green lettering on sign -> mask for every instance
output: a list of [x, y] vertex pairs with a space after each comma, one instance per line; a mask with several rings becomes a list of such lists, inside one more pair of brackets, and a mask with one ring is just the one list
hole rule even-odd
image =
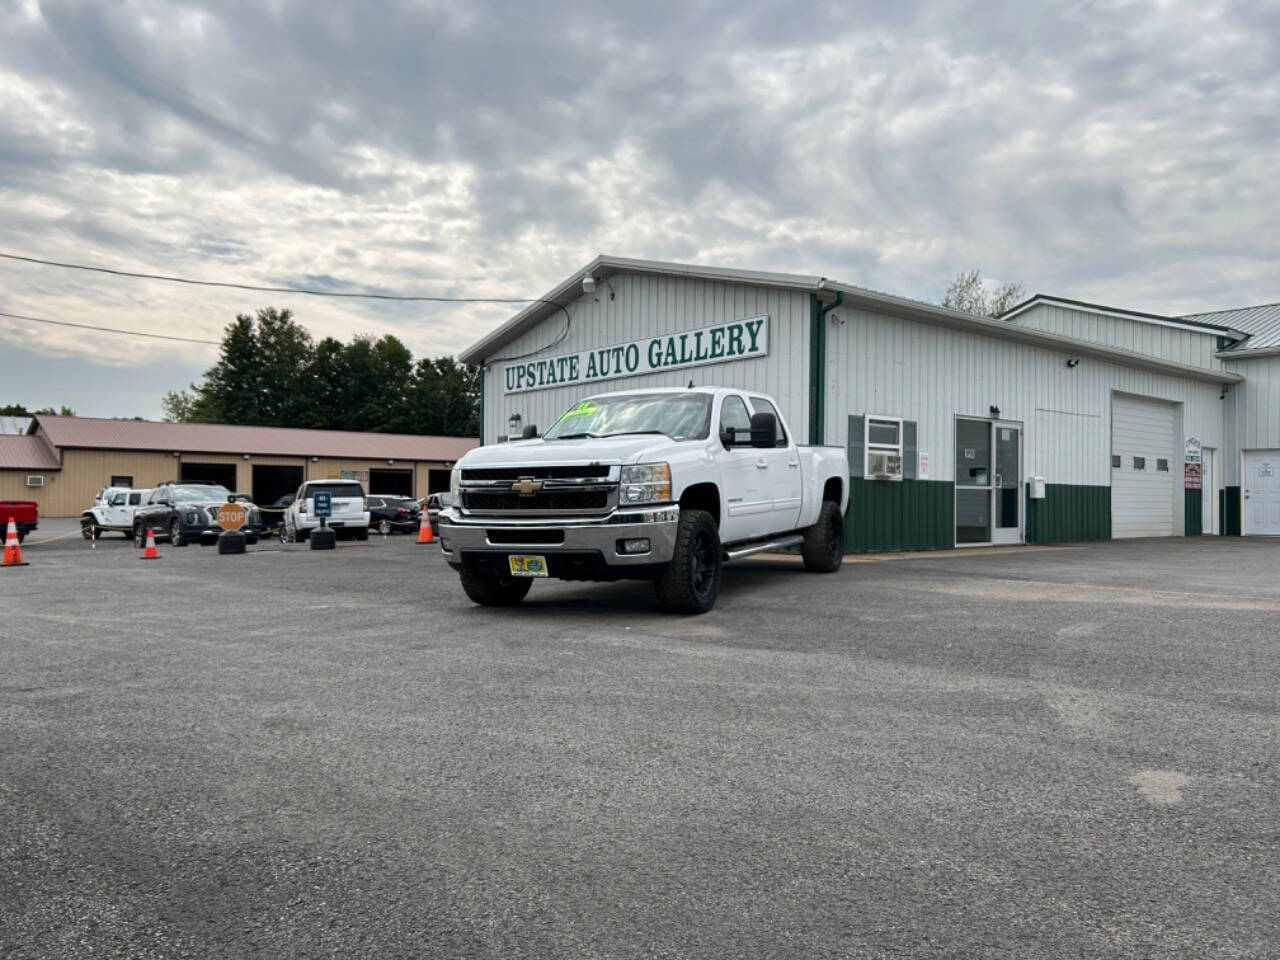
[[[763, 357], [768, 353], [769, 316], [763, 315], [646, 338], [626, 343], [595, 346], [589, 350], [504, 366], [502, 379], [505, 393], [517, 393], [559, 386], [569, 386], [684, 367]], [[580, 404], [568, 412], [565, 417], [586, 417], [596, 412]]]

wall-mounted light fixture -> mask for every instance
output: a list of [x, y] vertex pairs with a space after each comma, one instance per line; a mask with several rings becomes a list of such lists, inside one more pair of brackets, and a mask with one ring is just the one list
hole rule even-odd
[[522, 420], [521, 414], [517, 412], [511, 414], [508, 420], [508, 431], [509, 435], [515, 435], [519, 433]]
[[994, 419], [999, 419], [1001, 412], [999, 407], [995, 405], [990, 405], [989, 410], [990, 416]]
[[178, 458], [181, 456], [180, 452], [175, 451], [172, 455], [173, 457]]
[[319, 460], [318, 456], [312, 456], [310, 459], [312, 463], [315, 463]]
[[1069, 368], [1074, 368], [1078, 366], [1080, 362], [1078, 358], [1071, 358], [1066, 361], [1066, 366]]
[[243, 459], [247, 461], [251, 459], [251, 455], [247, 453], [242, 455]]
[[395, 461], [396, 460], [388, 458], [387, 461], [388, 465], [391, 465], [395, 463]]

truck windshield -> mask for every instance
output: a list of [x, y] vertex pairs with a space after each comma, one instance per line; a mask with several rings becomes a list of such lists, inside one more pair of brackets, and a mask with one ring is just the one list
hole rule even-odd
[[584, 400], [569, 409], [543, 437], [548, 440], [561, 439], [596, 438], [634, 434], [663, 434], [675, 439], [703, 439], [708, 435], [712, 398], [708, 393], [676, 393], [596, 397]]

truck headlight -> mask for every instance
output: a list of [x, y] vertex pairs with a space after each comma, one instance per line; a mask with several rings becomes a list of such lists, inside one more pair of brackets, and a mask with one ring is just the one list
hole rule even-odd
[[666, 502], [671, 500], [671, 484], [669, 464], [664, 463], [641, 464], [622, 467], [620, 475], [620, 499], [623, 504], [634, 504], [656, 502]]
[[459, 467], [455, 467], [451, 470], [450, 479], [450, 493], [453, 500], [456, 504], [460, 495], [460, 483], [461, 471]]

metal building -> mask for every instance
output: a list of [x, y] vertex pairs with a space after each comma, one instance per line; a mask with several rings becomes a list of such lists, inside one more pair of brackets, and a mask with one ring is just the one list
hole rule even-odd
[[[1262, 400], [1248, 400], [1257, 358], [1241, 359], [1250, 341], [1247, 323], [1208, 318], [1165, 318], [1039, 296], [994, 320], [821, 278], [600, 256], [459, 356], [484, 366], [481, 442], [497, 442], [533, 423], [545, 429], [585, 394], [653, 386], [723, 384], [771, 392], [798, 439], [847, 447], [851, 473], [847, 548], [863, 551], [1234, 532], [1230, 496], [1244, 433], [1260, 422]], [[1275, 414], [1247, 439], [1258, 448], [1280, 447]]]
[[472, 438], [387, 434], [213, 424], [199, 424], [36, 415], [23, 436], [0, 436], [0, 500], [35, 500], [43, 517], [80, 516], [104, 485], [148, 488], [167, 481], [210, 481], [249, 495], [261, 506], [269, 506], [280, 496], [293, 493], [304, 480], [334, 478], [359, 479], [368, 493], [420, 497], [447, 488], [452, 463], [476, 445]]

